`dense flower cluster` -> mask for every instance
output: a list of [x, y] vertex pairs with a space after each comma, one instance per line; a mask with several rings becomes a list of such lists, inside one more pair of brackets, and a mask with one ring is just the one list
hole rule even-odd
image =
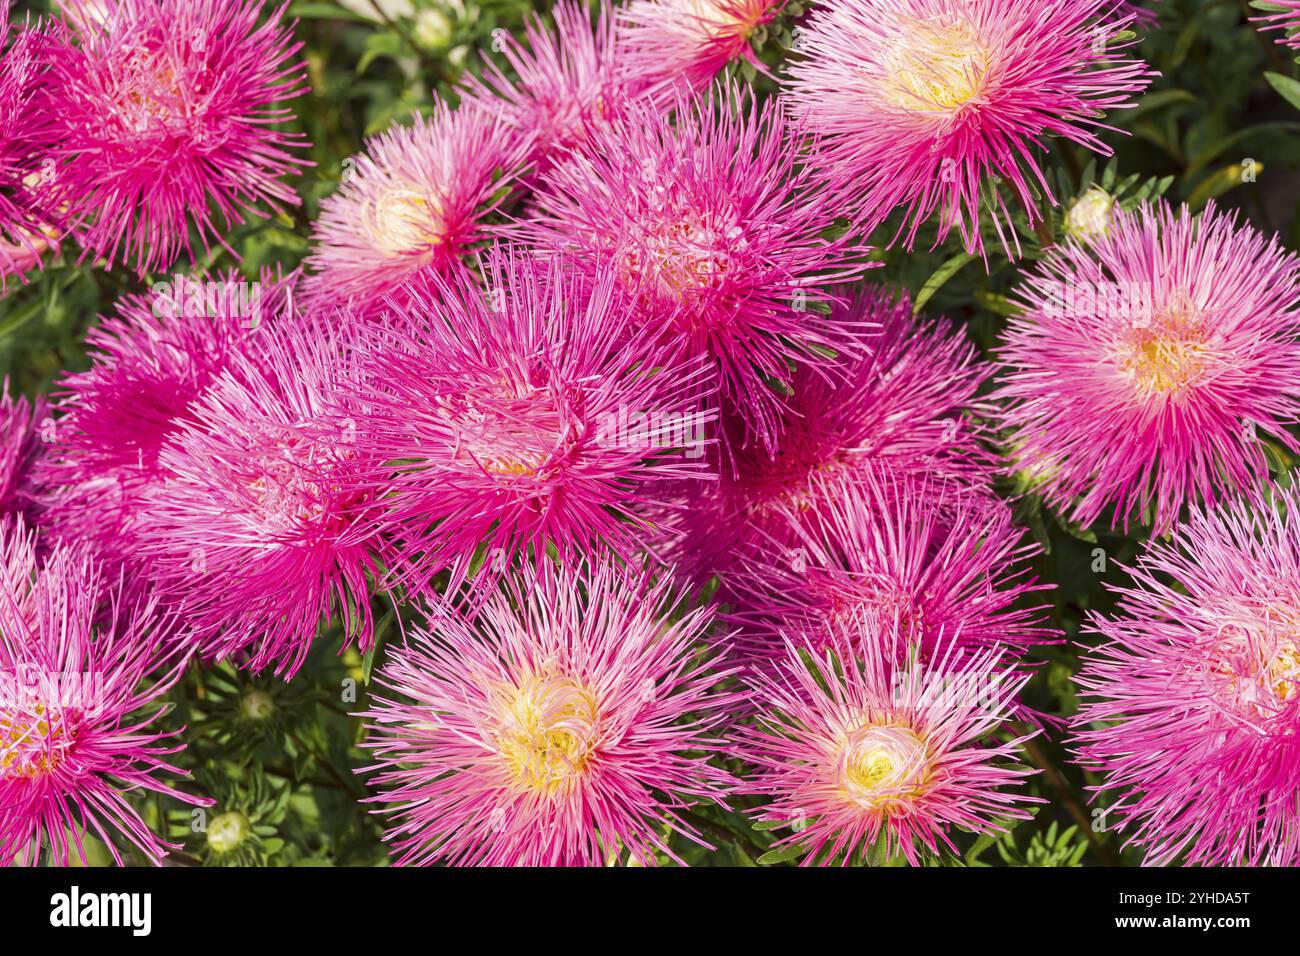
[[[259, 801], [225, 804], [221, 781], [187, 780], [171, 761], [188, 737], [166, 718], [168, 695], [189, 667], [205, 676], [199, 720], [227, 705], [229, 674], [268, 682], [230, 705], [240, 730], [260, 739], [293, 718], [263, 686], [304, 685], [316, 651], [354, 655], [375, 692], [351, 713], [370, 765], [337, 776], [388, 824], [384, 837], [397, 865], [650, 865], [679, 862], [750, 826], [765, 861], [829, 864], [950, 861], [1034, 814], [1040, 738], [1073, 719], [1073, 753], [1146, 863], [1300, 864], [1300, 495], [1275, 477], [1300, 450], [1300, 261], [1250, 223], [1203, 202], [1181, 207], [1084, 176], [1059, 212], [1048, 151], [1109, 153], [1107, 113], [1134, 105], [1155, 74], [1134, 54], [1151, 12], [1108, 0], [853, 0], [804, 8], [775, 0], [565, 0], [506, 35], [425, 111], [355, 142], [330, 195], [304, 190], [301, 268], [226, 267], [232, 229], [268, 215], [287, 230], [307, 138], [295, 129], [295, 101], [316, 83], [284, 9], [250, 0], [95, 0], [21, 23], [0, 3], [0, 296], [71, 265], [134, 282], [84, 336], [86, 364], [58, 374], [46, 398], [0, 390], [0, 865], [84, 861], [93, 839], [119, 863], [159, 863], [176, 846], [140, 811], [139, 795], [222, 809], [206, 836], [212, 855], [257, 860]], [[1091, 612], [1080, 636], [1051, 616], [1044, 515], [1080, 541], [1132, 526], [1151, 534], [1111, 615]], [[1001, 328], [924, 314], [941, 284], [969, 264], [1007, 269]], [[1084, 647], [1078, 714], [1044, 714], [1024, 688], [1069, 638]], [[951, 237], [959, 255], [922, 287], [877, 278], [889, 247]], [[1264, 27], [1294, 27], [1295, 4], [1279, 3]], [[764, 40], [778, 28], [794, 31], [777, 58]]]

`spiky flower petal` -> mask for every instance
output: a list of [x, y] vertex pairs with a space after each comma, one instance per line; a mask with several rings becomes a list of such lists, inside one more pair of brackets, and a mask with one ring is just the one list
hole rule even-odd
[[275, 128], [293, 115], [286, 103], [305, 91], [305, 64], [294, 60], [301, 46], [280, 21], [287, 3], [261, 24], [262, 4], [256, 0], [117, 0], [102, 20], [76, 16], [63, 25], [49, 51], [54, 73], [53, 108], [58, 134], [56, 195], [74, 217], [79, 241], [94, 256], [127, 261], [143, 272], [169, 267], [181, 254], [196, 259], [191, 228], [206, 250], [212, 242], [225, 245], [225, 236], [250, 214], [263, 215], [261, 203], [276, 208], [300, 201], [280, 177], [298, 172], [305, 162], [291, 152], [304, 144], [304, 137]]
[[876, 846], [886, 855], [898, 852], [913, 866], [944, 848], [955, 849], [950, 831], [959, 828], [987, 834], [1002, 831], [1000, 819], [1029, 817], [1025, 804], [1036, 801], [1017, 788], [1030, 772], [1011, 763], [1025, 737], [983, 742], [1002, 727], [1025, 677], [1006, 667], [992, 648], [964, 657], [949, 647], [923, 661], [898, 622], [866, 615], [837, 626], [843, 630], [821, 652], [789, 643], [777, 677], [758, 672], [751, 678], [759, 715], [757, 726], [741, 731], [739, 754], [757, 769], [750, 787], [771, 801], [756, 814], [763, 822], [793, 828], [773, 848], [802, 847], [804, 865], [860, 862]]
[[797, 135], [781, 106], [761, 105], [737, 87], [727, 85], [698, 100], [679, 100], [674, 115], [641, 116], [594, 131], [588, 147], [552, 169], [539, 189], [535, 218], [520, 225], [518, 233], [542, 246], [562, 249], [588, 270], [611, 269], [639, 305], [633, 319], [709, 357], [718, 371], [721, 398], [738, 408], [753, 434], [770, 448], [782, 399], [779, 390], [791, 381], [791, 363], [825, 362], [826, 353], [855, 348], [854, 336], [825, 320], [823, 285], [862, 273], [859, 250], [841, 239], [829, 240], [822, 234], [835, 224], [836, 207], [797, 165]]
[[594, 866], [625, 853], [628, 862], [653, 865], [661, 854], [676, 860], [664, 834], [670, 831], [701, 840], [679, 811], [691, 802], [719, 802], [733, 780], [707, 761], [722, 748], [715, 735], [733, 698], [716, 688], [726, 671], [717, 668], [717, 655], [696, 656], [711, 623], [708, 611], [697, 608], [669, 621], [659, 618], [675, 599], [669, 581], [654, 582], [606, 557], [561, 570], [547, 562], [512, 579], [481, 602], [473, 619], [445, 610], [391, 655], [376, 681], [399, 697], [381, 697], [365, 715], [380, 772], [371, 782], [396, 817], [388, 836], [400, 864]]
[[1111, 150], [1098, 138], [1104, 111], [1133, 106], [1131, 96], [1145, 89], [1153, 73], [1111, 45], [1131, 21], [1131, 15], [1116, 15], [1114, 0], [1036, 0], [1031, 11], [1019, 0], [849, 0], [816, 7], [799, 36], [799, 48], [807, 57], [790, 65], [790, 102], [812, 131], [822, 135], [817, 161], [827, 175], [857, 195], [861, 219], [872, 229], [897, 208], [904, 217], [896, 233], [910, 249], [922, 224], [937, 214], [939, 242], [955, 229], [968, 252], [983, 253], [981, 225], [986, 210], [1003, 245], [1019, 245], [1009, 226], [1012, 211], [990, 185], [997, 176], [1033, 224], [1043, 218], [1036, 196], [1041, 192], [1054, 202], [1036, 152], [1051, 135], [1108, 156]]
[[1242, 490], [1253, 495], [1268, 473], [1267, 438], [1295, 452], [1300, 446], [1286, 427], [1300, 418], [1300, 261], [1277, 242], [1211, 206], [1198, 216], [1162, 205], [1114, 215], [1109, 231], [1085, 246], [1073, 241], [1053, 249], [1019, 290], [1024, 312], [1010, 321], [1002, 356], [1009, 369], [998, 395], [1008, 403], [1003, 415], [1012, 451], [1049, 503], [1087, 526], [1109, 510], [1111, 522], [1149, 521], [1158, 535], [1169, 529], [1186, 503], [1213, 500]]
[[162, 778], [182, 772], [168, 762], [182, 747], [175, 735], [152, 726], [166, 706], [160, 701], [177, 679], [185, 660], [164, 646], [167, 624], [156, 619], [154, 605], [120, 606], [115, 589], [106, 586], [95, 564], [78, 551], [56, 548], [43, 563], [37, 563], [34, 538], [21, 528], [0, 523], [0, 728], [0, 866], [86, 863], [85, 837], [102, 840], [119, 866], [128, 848], [142, 861], [158, 864], [172, 847], [152, 831], [126, 798], [132, 792], [151, 792], [203, 807], [210, 801], [178, 791]]
[[1106, 777], [1100, 789], [1114, 792], [1107, 823], [1145, 851], [1147, 864], [1296, 866], [1300, 861], [1300, 584], [1300, 493], [1279, 490], [1275, 506], [1261, 509], [1241, 501], [1208, 510], [1196, 509], [1167, 541], [1151, 542], [1132, 570], [1133, 586], [1120, 589], [1117, 614], [1091, 617], [1091, 626], [1106, 641], [1089, 652], [1079, 677], [1084, 703], [1074, 723], [1081, 763]]

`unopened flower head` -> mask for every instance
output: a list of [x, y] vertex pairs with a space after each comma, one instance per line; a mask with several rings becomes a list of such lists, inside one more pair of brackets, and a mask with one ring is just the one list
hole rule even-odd
[[702, 842], [679, 809], [692, 802], [718, 802], [733, 780], [709, 761], [723, 746], [716, 734], [733, 699], [717, 687], [727, 671], [717, 668], [717, 650], [698, 653], [711, 623], [708, 612], [698, 608], [670, 621], [659, 618], [674, 596], [668, 581], [654, 583], [607, 557], [558, 569], [547, 561], [486, 594], [473, 618], [445, 608], [392, 655], [376, 677], [382, 694], [365, 716], [379, 773], [370, 781], [395, 818], [387, 837], [400, 864], [594, 866], [623, 854], [634, 864], [654, 864], [660, 855], [681, 862], [667, 842], [670, 832]]
[[1074, 241], [1055, 248], [1028, 277], [1018, 294], [1025, 311], [1011, 320], [1002, 353], [1008, 369], [999, 397], [1007, 402], [1003, 416], [1012, 450], [1023, 466], [1039, 475], [1038, 492], [1073, 521], [1087, 526], [1108, 511], [1114, 524], [1141, 518], [1161, 534], [1173, 524], [1185, 503], [1214, 500], [1237, 491], [1253, 493], [1268, 474], [1265, 434], [1295, 452], [1300, 446], [1286, 428], [1300, 416], [1300, 262], [1276, 241], [1211, 206], [1198, 216], [1162, 205], [1115, 213], [1109, 232], [1084, 246]]
[[1067, 235], [1082, 242], [1105, 236], [1109, 231], [1112, 214], [1115, 207], [1115, 198], [1099, 187], [1093, 186], [1080, 195], [1071, 205], [1067, 211], [1065, 221], [1065, 228]]

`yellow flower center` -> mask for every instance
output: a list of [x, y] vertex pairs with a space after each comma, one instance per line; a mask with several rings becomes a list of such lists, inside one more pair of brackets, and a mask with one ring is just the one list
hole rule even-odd
[[23, 778], [34, 780], [55, 770], [62, 762], [72, 739], [61, 716], [49, 712], [42, 703], [0, 711], [0, 780]]
[[1209, 352], [1196, 310], [1189, 305], [1172, 308], [1152, 319], [1147, 326], [1134, 329], [1127, 341], [1120, 363], [1141, 395], [1179, 395], [1197, 383], [1204, 369]]
[[967, 23], [932, 19], [904, 24], [893, 47], [884, 56], [885, 100], [901, 109], [931, 113], [953, 113], [981, 97], [991, 66], [991, 53]]
[[529, 677], [516, 689], [501, 711], [497, 739], [498, 749], [514, 782], [521, 788], [552, 797], [569, 791], [578, 785], [588, 770], [598, 744], [599, 714], [596, 700], [591, 691], [569, 678], [551, 675]]
[[430, 251], [445, 242], [442, 230], [442, 208], [438, 198], [425, 191], [420, 191], [401, 185], [395, 185], [382, 193], [367, 212], [365, 219], [367, 229], [375, 244], [382, 252], [395, 256]]
[[930, 775], [929, 757], [925, 742], [909, 727], [898, 725], [884, 725], [868, 723], [847, 734], [837, 757], [836, 776], [840, 791], [849, 800], [867, 810], [889, 813], [928, 790]]

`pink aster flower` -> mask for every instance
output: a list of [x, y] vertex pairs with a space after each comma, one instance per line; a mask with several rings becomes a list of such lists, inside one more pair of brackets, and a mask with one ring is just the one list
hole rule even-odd
[[816, 311], [826, 300], [820, 289], [827, 283], [858, 275], [865, 267], [855, 259], [862, 250], [824, 236], [837, 217], [830, 198], [796, 162], [796, 135], [780, 106], [758, 105], [752, 96], [731, 85], [701, 100], [679, 102], [675, 118], [656, 113], [593, 131], [589, 146], [549, 171], [536, 199], [537, 218], [520, 225], [519, 233], [542, 246], [562, 248], [589, 269], [610, 268], [639, 303], [633, 324], [652, 326], [713, 360], [722, 397], [738, 407], [754, 434], [770, 446], [782, 397], [771, 385], [788, 385], [791, 364], [825, 360], [826, 352], [854, 348], [854, 338]]
[[831, 320], [852, 327], [874, 329], [866, 355], [850, 358], [827, 370], [805, 365], [792, 377], [792, 394], [775, 426], [780, 437], [773, 453], [755, 444], [744, 445], [737, 425], [724, 421], [727, 454], [716, 485], [687, 489], [688, 504], [680, 557], [695, 574], [704, 577], [726, 572], [749, 547], [796, 546], [790, 515], [817, 515], [839, 493], [833, 480], [888, 470], [896, 475], [934, 474], [970, 489], [985, 490], [992, 474], [993, 458], [980, 444], [980, 431], [964, 417], [991, 368], [978, 360], [974, 346], [951, 324], [914, 318], [907, 298], [896, 300], [881, 287], [866, 287], [852, 303], [832, 309]]
[[1169, 529], [1184, 504], [1254, 489], [1268, 474], [1264, 432], [1293, 452], [1300, 446], [1286, 428], [1300, 412], [1300, 261], [1271, 239], [1209, 206], [1199, 217], [1163, 206], [1117, 215], [1105, 236], [1055, 247], [1020, 290], [1025, 313], [1011, 321], [1002, 354], [1009, 371], [999, 395], [1010, 403], [1003, 413], [1013, 451], [1048, 503], [1065, 511], [1072, 521], [1088, 525], [1112, 508], [1112, 522], [1127, 524], [1133, 516], [1152, 523], [1158, 535]]
[[417, 116], [412, 126], [396, 126], [369, 142], [365, 153], [348, 162], [339, 191], [324, 200], [314, 231], [315, 249], [308, 261], [317, 272], [309, 280], [309, 296], [326, 305], [346, 304], [365, 312], [374, 312], [414, 274], [426, 269], [444, 277], [466, 270], [465, 258], [471, 249], [496, 234], [488, 219], [507, 192], [530, 146], [498, 114], [472, 105], [455, 110], [438, 100], [429, 119]]
[[1260, 24], [1262, 30], [1280, 30], [1283, 34], [1277, 37], [1277, 42], [1300, 50], [1300, 0], [1269, 0], [1269, 8], [1267, 15], [1254, 18], [1254, 22]]
[[688, 89], [700, 91], [708, 86], [722, 69], [730, 63], [744, 59], [762, 72], [768, 72], [750, 45], [754, 32], [776, 17], [787, 0], [633, 0], [620, 11], [619, 29], [621, 44], [625, 48], [628, 73], [661, 77], [665, 86], [682, 84]]
[[237, 354], [189, 412], [158, 458], [167, 480], [148, 489], [147, 516], [140, 533], [141, 549], [152, 558], [151, 577], [159, 590], [178, 605], [191, 639], [219, 660], [237, 653], [255, 671], [271, 666], [288, 680], [301, 668], [320, 622], [341, 617], [344, 648], [356, 639], [364, 652], [370, 646], [373, 630], [368, 583], [374, 573], [376, 541], [365, 519], [379, 488], [368, 488], [362, 477], [371, 471], [355, 451], [357, 422], [334, 411], [347, 340], [323, 324], [281, 319], [257, 337], [255, 353]]
[[41, 449], [38, 439], [45, 414], [44, 401], [29, 402], [24, 396], [11, 396], [6, 378], [0, 388], [0, 516], [27, 513], [35, 503], [30, 471]]
[[365, 715], [379, 772], [371, 781], [396, 821], [386, 835], [401, 865], [426, 865], [440, 860], [455, 865], [599, 866], [624, 854], [624, 861], [652, 866], [660, 853], [680, 863], [666, 840], [670, 831], [703, 843], [680, 811], [693, 802], [721, 802], [733, 779], [707, 761], [723, 747], [715, 735], [733, 698], [716, 687], [729, 672], [719, 669], [716, 652], [699, 653], [711, 623], [708, 610], [697, 608], [672, 621], [659, 616], [675, 597], [669, 581], [654, 582], [605, 557], [590, 565], [558, 569], [547, 561], [487, 595], [473, 619], [445, 610], [392, 653], [375, 680], [401, 698], [380, 697]]
[[57, 384], [54, 422], [47, 428], [53, 443], [34, 471], [47, 511], [42, 520], [59, 539], [91, 542], [114, 573], [122, 563], [133, 562], [138, 543], [135, 536], [146, 490], [167, 478], [158, 458], [164, 444], [190, 416], [190, 406], [206, 391], [235, 352], [248, 347], [262, 313], [271, 314], [285, 308], [296, 274], [282, 281], [268, 272], [252, 284], [235, 275], [199, 281], [181, 276], [156, 284], [148, 295], [125, 295], [116, 308], [116, 316], [101, 320], [86, 336], [90, 370], [65, 375]]
[[477, 554], [496, 568], [523, 548], [541, 556], [549, 545], [565, 557], [603, 543], [629, 559], [652, 534], [646, 511], [659, 500], [655, 486], [663, 479], [702, 475], [711, 419], [694, 401], [705, 370], [645, 333], [629, 339], [610, 334], [628, 308], [606, 271], [591, 284], [559, 260], [537, 261], [528, 254], [494, 248], [482, 261], [488, 288], [465, 276], [452, 285], [440, 282], [389, 329], [377, 329], [361, 347], [356, 447], [367, 461], [388, 462], [368, 481], [386, 486], [384, 527], [399, 543], [402, 583], [418, 591], [442, 568], [451, 568], [454, 584], [464, 578]]
[[593, 128], [624, 117], [648, 83], [626, 69], [626, 54], [617, 42], [608, 0], [602, 0], [594, 26], [585, 6], [575, 0], [562, 0], [553, 7], [554, 31], [548, 29], [536, 13], [528, 18], [523, 43], [501, 29], [493, 34], [493, 46], [504, 58], [517, 79], [510, 79], [497, 63], [487, 58], [483, 77], [467, 74], [465, 96], [486, 112], [502, 116], [515, 135], [530, 140], [533, 161], [546, 167], [569, 149], [586, 143]]
[[15, 27], [9, 23], [10, 0], [0, 0], [0, 293], [7, 277], [36, 268], [56, 235], [51, 222], [56, 219], [48, 196], [49, 179], [54, 163], [47, 150], [54, 140], [53, 117], [46, 98], [49, 72], [41, 56], [42, 35], [30, 26]]
[[1079, 678], [1084, 702], [1075, 723], [1081, 763], [1105, 776], [1104, 789], [1116, 792], [1116, 801], [1105, 811], [1118, 819], [1114, 826], [1144, 850], [1147, 865], [1300, 865], [1300, 610], [1300, 495], [1293, 489], [1277, 492], [1277, 509], [1238, 502], [1208, 510], [1195, 509], [1166, 541], [1152, 542], [1132, 570], [1133, 587], [1119, 589], [1118, 613], [1112, 618], [1093, 617], [1092, 625], [1106, 642], [1089, 652]]
[[1024, 599], [1043, 589], [1031, 576], [1027, 561], [1041, 549], [1026, 542], [1009, 509], [998, 500], [972, 494], [942, 479], [910, 476], [902, 479], [868, 473], [828, 486], [819, 478], [815, 512], [786, 506], [790, 546], [768, 541], [743, 555], [738, 572], [727, 578], [728, 591], [738, 609], [728, 620], [740, 626], [738, 642], [749, 659], [759, 665], [780, 659], [786, 638], [819, 652], [838, 631], [837, 622], [854, 619], [865, 612], [901, 622], [914, 634], [927, 660], [938, 646], [952, 644], [963, 649], [998, 648], [1017, 655], [1054, 635], [1042, 619], [1042, 608], [1028, 607]]
[[122, 258], [144, 272], [168, 267], [182, 252], [193, 261], [192, 228], [206, 249], [213, 240], [226, 247], [225, 236], [249, 214], [264, 215], [258, 204], [297, 204], [297, 195], [279, 179], [306, 164], [289, 151], [304, 146], [304, 137], [274, 128], [293, 115], [286, 103], [305, 91], [305, 65], [294, 59], [301, 46], [279, 22], [284, 8], [259, 25], [263, 7], [257, 0], [117, 0], [102, 20], [79, 15], [61, 26], [49, 52], [55, 73], [54, 110], [59, 136], [56, 194], [78, 219], [77, 236], [88, 253], [113, 261]]
[[861, 218], [872, 229], [900, 206], [904, 217], [895, 236], [911, 248], [921, 224], [937, 213], [939, 243], [955, 228], [968, 252], [983, 254], [981, 207], [986, 206], [1000, 240], [1018, 244], [1005, 200], [990, 184], [996, 176], [1008, 187], [1032, 224], [1043, 219], [1035, 198], [1040, 191], [1056, 203], [1035, 154], [1047, 136], [1058, 136], [1107, 156], [1111, 151], [1097, 136], [1103, 111], [1133, 106], [1130, 96], [1146, 88], [1153, 73], [1107, 44], [1131, 23], [1131, 16], [1115, 16], [1113, 0], [1040, 0], [1030, 12], [1019, 0], [851, 0], [815, 8], [798, 41], [805, 58], [790, 65], [790, 100], [811, 131], [823, 136], [816, 161], [827, 175], [857, 195]]
[[756, 815], [765, 823], [794, 829], [775, 843], [773, 849], [800, 846], [803, 865], [848, 864], [862, 859], [881, 840], [886, 854], [900, 852], [912, 866], [922, 863], [921, 852], [953, 851], [952, 829], [994, 834], [1005, 829], [997, 820], [1029, 817], [1025, 803], [1040, 802], [1017, 789], [1029, 772], [1013, 764], [1021, 743], [1034, 734], [1003, 741], [985, 739], [1001, 728], [1026, 677], [1003, 664], [995, 648], [958, 656], [952, 645], [922, 661], [897, 621], [866, 616], [838, 625], [842, 630], [822, 653], [789, 642], [776, 677], [757, 672], [751, 679], [759, 713], [757, 725], [740, 730], [738, 754], [756, 769], [748, 788], [771, 799]]
[[[166, 708], [161, 699], [179, 676], [185, 661], [161, 647], [167, 625], [159, 623], [150, 604], [127, 610], [99, 578], [98, 568], [78, 552], [56, 548], [41, 567], [36, 562], [34, 538], [21, 527], [0, 525], [0, 669], [0, 866], [86, 863], [83, 833], [101, 840], [120, 866], [127, 848], [155, 865], [174, 847], [152, 832], [126, 796], [151, 792], [201, 806], [210, 801], [177, 791], [163, 776], [182, 773], [167, 758], [182, 749], [172, 733], [151, 727]], [[106, 594], [110, 613], [101, 615], [100, 596]]]

